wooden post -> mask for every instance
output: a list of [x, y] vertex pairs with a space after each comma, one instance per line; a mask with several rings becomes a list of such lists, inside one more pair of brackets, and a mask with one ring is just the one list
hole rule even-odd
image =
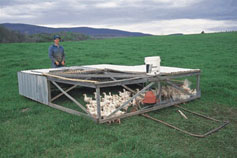
[[162, 86], [161, 88], [161, 83], [162, 82], [158, 81], [158, 93], [159, 93], [157, 97], [157, 98], [159, 101], [160, 104], [161, 102], [161, 90]]
[[47, 81], [47, 85], [48, 91], [48, 103], [51, 103], [51, 83], [48, 79]]
[[201, 73], [197, 74], [196, 84], [196, 88], [197, 94], [201, 96], [200, 87], [200, 74]]
[[100, 88], [98, 87], [96, 87], [96, 94], [97, 108], [97, 116], [98, 122], [99, 122], [101, 118], [101, 114], [100, 101]]

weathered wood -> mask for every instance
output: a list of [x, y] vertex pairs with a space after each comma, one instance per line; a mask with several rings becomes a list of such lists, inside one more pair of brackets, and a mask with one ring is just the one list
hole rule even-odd
[[156, 80], [157, 80], [157, 78], [161, 80], [168, 80], [166, 79], [170, 80], [168, 79], [179, 78], [191, 76], [194, 76], [200, 74], [200, 72], [191, 72], [189, 73], [184, 73], [176, 74], [170, 75], [172, 74], [162, 75], [158, 75], [157, 77], [151, 78], [151, 81]]
[[192, 94], [187, 91], [186, 91], [182, 88], [177, 86], [173, 83], [167, 80], [166, 82], [173, 87], [179, 90], [185, 94], [192, 96], [194, 95]]
[[77, 74], [63, 73], [56, 73], [53, 75], [58, 76], [70, 78], [74, 78], [72, 79], [77, 78], [103, 78], [101, 79], [106, 78], [114, 77], [117, 78], [125, 78], [140, 77], [146, 77], [145, 75], [129, 74], [119, 73], [115, 73], [99, 74], [79, 74], [81, 73]]
[[[52, 102], [64, 94], [64, 93], [61, 92], [61, 93], [52, 98], [51, 101]], [[77, 87], [77, 85], [74, 85], [72, 86], [66, 90], [64, 91], [67, 92], [68, 92]]]
[[51, 74], [65, 73], [70, 74], [79, 74], [77, 73], [81, 74], [90, 73], [96, 73], [94, 74], [98, 73], [103, 72], [105, 71], [102, 69], [97, 69], [85, 67], [81, 67], [78, 69], [70, 69], [55, 71], [50, 71]]
[[52, 102], [51, 97], [52, 97], [51, 94], [51, 83], [48, 79], [47, 81], [48, 91], [48, 102]]
[[98, 122], [101, 118], [101, 113], [100, 100], [100, 89], [98, 86], [96, 89], [96, 95], [97, 109], [97, 116]]
[[81, 116], [85, 116], [91, 119], [96, 122], [96, 119], [95, 118], [90, 116], [90, 115], [80, 112], [79, 112], [75, 110], [64, 107], [60, 105], [58, 105], [54, 103], [48, 103], [50, 104], [46, 104], [49, 106], [56, 109], [69, 113], [74, 115]]
[[89, 80], [75, 79], [68, 78], [55, 75], [47, 73], [43, 73], [44, 76], [47, 76], [56, 78], [64, 80], [73, 81], [78, 82], [82, 82], [85, 83], [83, 82], [88, 83], [95, 83], [99, 81]]
[[[125, 85], [123, 85], [121, 86], [133, 93], [137, 93], [136, 92], [127, 86]], [[110, 78], [115, 81], [116, 79], [113, 77]]]
[[152, 111], [158, 110], [161, 109], [175, 105], [186, 102], [199, 98], [201, 97], [199, 96], [194, 96], [190, 98], [185, 100], [180, 101], [179, 99], [179, 101], [171, 102], [163, 104], [157, 103], [159, 104], [152, 105], [154, 106], [146, 109], [144, 109], [133, 112], [128, 113], [118, 116], [102, 119], [99, 123], [104, 123], [112, 120], [119, 119], [132, 116], [141, 114], [146, 113]]
[[118, 86], [127, 85], [131, 84], [144, 83], [148, 81], [148, 77], [144, 78], [140, 78], [128, 79], [113, 81], [105, 82], [101, 82], [95, 83], [96, 86], [101, 87], [109, 87]]
[[[94, 83], [97, 85], [109, 84], [118, 83], [119, 82], [120, 83], [124, 82], [138, 80], [143, 79], [145, 78], [143, 77], [138, 76], [140, 77], [135, 77], [127, 79], [118, 80], [114, 81], [110, 81], [100, 82]], [[145, 77], [146, 78], [148, 78], [148, 76]]]
[[198, 74], [196, 80], [196, 90], [198, 94], [199, 92], [201, 96], [200, 87], [200, 74]]
[[102, 69], [107, 72], [111, 72], [124, 73], [135, 74], [146, 75], [146, 72], [138, 72], [124, 71], [116, 70], [108, 68], [104, 68], [106, 69]]
[[99, 87], [106, 87], [119, 86], [133, 84], [144, 83], [148, 81], [148, 78], [151, 78], [151, 76], [144, 77], [142, 78], [138, 77], [127, 79], [112, 81], [102, 82], [92, 83], [84, 82], [80, 82], [68, 80], [64, 80], [57, 78], [49, 77], [48, 75], [48, 80], [53, 81], [57, 81], [55, 82], [70, 84], [75, 85], [79, 85], [81, 86], [94, 88]]
[[88, 109], [84, 109], [86, 108], [82, 105], [72, 97], [60, 87], [57, 83], [53, 81], [52, 83], [65, 95], [77, 105], [82, 109], [82, 110], [90, 115], [92, 115], [86, 110]]
[[162, 102], [161, 97], [162, 87], [160, 81], [158, 81], [158, 91], [157, 102]]
[[192, 74], [199, 73], [202, 71], [199, 69], [191, 69], [193, 70], [188, 70], [173, 72], [162, 72], [158, 75], [166, 76], [170, 76], [183, 75]]
[[95, 88], [95, 85], [92, 83], [84, 83], [73, 81], [64, 80], [50, 77], [48, 77], [48, 80], [57, 82], [58, 83], [62, 83], [66, 84], [75, 85], [86, 87]]
[[115, 114], [117, 112], [121, 109], [129, 105], [127, 104], [130, 102], [134, 99], [139, 95], [141, 95], [139, 94], [144, 92], [154, 84], [153, 82], [149, 84], [145, 87], [132, 97], [128, 100], [125, 102], [119, 107], [115, 110], [108, 116], [105, 118], [108, 118]]
[[224, 127], [228, 124], [229, 124], [229, 121], [222, 122], [224, 123], [218, 127], [211, 130], [203, 134], [198, 134], [192, 133], [188, 131], [181, 129], [175, 126], [163, 121], [150, 116], [147, 114], [143, 114], [143, 116], [150, 119], [163, 124], [169, 127], [182, 132], [191, 136], [197, 137], [199, 138], [203, 138], [219, 130]]
[[177, 111], [182, 115], [180, 116], [182, 116], [186, 119], [188, 119], [186, 115], [180, 110]]

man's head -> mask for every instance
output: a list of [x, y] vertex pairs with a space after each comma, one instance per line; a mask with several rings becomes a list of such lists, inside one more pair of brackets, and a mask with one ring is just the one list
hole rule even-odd
[[59, 44], [59, 43], [61, 39], [62, 38], [58, 35], [54, 35], [54, 42], [55, 44]]

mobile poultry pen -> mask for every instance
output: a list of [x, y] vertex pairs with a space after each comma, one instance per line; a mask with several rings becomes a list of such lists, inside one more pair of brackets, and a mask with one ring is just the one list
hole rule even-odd
[[[85, 116], [93, 120], [98, 123], [103, 123], [118, 119], [124, 118], [130, 116], [141, 114], [178, 104], [193, 100], [201, 97], [200, 82], [200, 69], [188, 69], [172, 67], [168, 67], [160, 66], [160, 73], [156, 75], [146, 75], [146, 65], [128, 66], [102, 64], [100, 65], [78, 66], [49, 69], [27, 70], [18, 72], [18, 80], [19, 92], [21, 95], [49, 106], [71, 114]], [[121, 86], [125, 89], [124, 93], [128, 92], [129, 96], [118, 105], [114, 106], [110, 111], [105, 114], [105, 106], [103, 100], [105, 100], [106, 92], [103, 99], [101, 88], [112, 87], [116, 87]], [[95, 96], [96, 112], [91, 112], [89, 103], [84, 105], [74, 97], [69, 94], [69, 91], [77, 87], [86, 87], [95, 89]], [[79, 110], [72, 109], [55, 103], [55, 100], [64, 95], [79, 107]], [[165, 98], [162, 93], [165, 86], [176, 90], [185, 97]], [[150, 90], [153, 90], [156, 97], [156, 102], [152, 104], [143, 104], [142, 99], [145, 93]], [[181, 86], [180, 85], [180, 80], [188, 77], [192, 77], [195, 86], [195, 90], [188, 90]], [[56, 95], [52, 95], [52, 87], [55, 87], [61, 92]], [[142, 87], [138, 90], [131, 89], [131, 85], [139, 85]], [[71, 86], [65, 89], [64, 84]]]

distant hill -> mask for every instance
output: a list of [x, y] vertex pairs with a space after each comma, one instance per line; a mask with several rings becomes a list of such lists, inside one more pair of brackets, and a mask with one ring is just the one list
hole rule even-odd
[[136, 32], [120, 31], [122, 30], [109, 29], [99, 28], [101, 29], [96, 28], [84, 27], [63, 28], [54, 28], [38, 26], [34, 25], [24, 24], [22, 24], [4, 23], [0, 25], [2, 25], [7, 28], [11, 30], [18, 31], [25, 34], [32, 34], [47, 33], [52, 34], [50, 33], [65, 32], [72, 32], [79, 33], [90, 36], [90, 37], [99, 38], [105, 38], [120, 37], [124, 37], [143, 36], [149, 36], [152, 34], [147, 34]]
[[18, 32], [13, 31], [6, 28], [0, 25], [0, 43], [10, 43], [21, 42], [25, 41], [25, 37], [26, 37], [25, 35]]
[[171, 36], [179, 36], [184, 34], [182, 33], [176, 33], [172, 34], [168, 34]]
[[[52, 41], [52, 37], [55, 35], [52, 33], [40, 33], [30, 34], [22, 33], [18, 31], [14, 30], [11, 30], [2, 25], [0, 25], [0, 43], [10, 43], [33, 42], [47, 42]], [[87, 40], [92, 38], [88, 36], [80, 33], [72, 32], [58, 32], [57, 34], [61, 36], [64, 42], [65, 41], [74, 41]]]

